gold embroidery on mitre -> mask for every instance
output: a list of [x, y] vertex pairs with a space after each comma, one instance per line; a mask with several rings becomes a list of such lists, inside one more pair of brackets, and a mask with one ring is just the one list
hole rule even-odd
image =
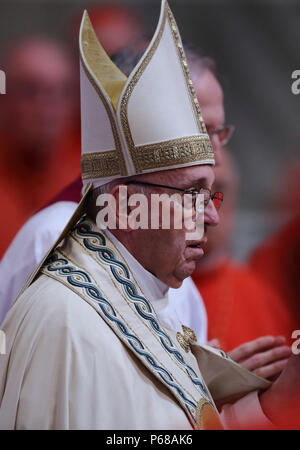
[[[116, 148], [116, 153], [115, 160], [118, 160], [119, 168], [117, 172], [111, 175], [115, 175], [119, 174], [124, 176], [128, 175], [124, 159], [119, 136], [116, 124], [116, 120], [109, 105], [105, 97], [89, 71], [89, 69], [100, 84], [100, 79], [98, 79], [93, 71], [94, 66], [97, 62], [97, 58], [102, 57], [101, 55], [95, 55], [91, 52], [88, 52], [85, 44], [89, 43], [88, 39], [91, 37], [94, 39], [96, 39], [100, 47], [101, 47], [99, 42], [94, 32], [90, 21], [87, 13], [85, 12], [83, 17], [84, 23], [90, 30], [89, 34], [84, 34], [85, 27], [83, 25], [82, 29], [83, 33], [81, 37], [82, 44], [84, 57], [80, 55], [82, 66], [85, 73], [100, 99], [104, 106], [109, 119], [113, 135]], [[97, 177], [92, 178], [98, 178], [110, 176], [106, 171], [103, 173], [99, 170]], [[87, 175], [83, 179], [88, 179]], [[110, 153], [113, 150], [109, 150]], [[119, 70], [116, 66], [114, 67]], [[93, 45], [90, 47], [93, 48]], [[83, 59], [86, 58], [86, 61]]]
[[195, 334], [193, 330], [190, 328], [184, 325], [182, 325], [182, 329], [184, 333], [184, 335], [183, 335], [179, 332], [177, 332], [176, 336], [177, 340], [183, 349], [187, 352], [190, 350], [190, 345], [193, 343], [197, 342], [197, 339]]
[[81, 38], [82, 50], [83, 55], [92, 73], [98, 82], [103, 88], [110, 100], [115, 110], [117, 106], [120, 95], [125, 84], [126, 84], [127, 78], [121, 71], [112, 61], [103, 48], [98, 39], [94, 30], [87, 12], [86, 10], [83, 15], [80, 38]]
[[151, 60], [159, 44], [163, 33], [165, 24], [167, 17], [167, 2], [164, 9], [163, 16], [160, 28], [151, 48], [134, 75], [126, 88], [125, 92], [123, 95], [120, 106], [120, 117], [127, 145], [133, 161], [135, 167], [136, 173], [140, 173], [142, 170], [138, 164], [138, 160], [135, 159], [135, 147], [131, 133], [127, 113], [127, 109], [129, 100], [133, 90], [147, 66]]
[[213, 160], [214, 156], [210, 141], [208, 136], [203, 135], [201, 136], [192, 136], [183, 138], [179, 138], [158, 143], [150, 144], [137, 147], [133, 150], [132, 155], [135, 166], [142, 170], [153, 169], [161, 167], [184, 164], [188, 162], [196, 162], [200, 160]]
[[201, 112], [199, 104], [192, 81], [190, 76], [190, 72], [188, 66], [179, 32], [175, 19], [172, 12], [168, 6], [168, 17], [172, 33], [172, 34], [181, 64], [186, 82], [187, 87], [190, 97], [191, 103], [193, 108], [196, 121], [198, 126], [199, 132], [207, 134], [206, 128]]
[[102, 177], [107, 177], [114, 176], [120, 174], [120, 164], [118, 154], [114, 149], [109, 151], [101, 152], [86, 153], [82, 155], [81, 160], [81, 172], [83, 180], [88, 179], [94, 179]]
[[224, 429], [221, 422], [218, 414], [210, 403], [202, 397], [197, 404], [196, 419], [196, 430], [222, 430]]
[[[178, 29], [175, 20], [166, 1], [160, 28], [151, 48], [127, 86], [120, 104], [120, 117], [126, 141], [136, 172], [140, 173], [145, 170], [158, 168], [201, 161], [214, 160], [214, 155], [209, 137], [207, 133], [189, 71]], [[172, 36], [176, 47], [186, 83], [199, 132], [205, 134], [202, 136], [195, 136], [176, 139], [169, 141], [141, 146], [135, 146], [131, 133], [127, 113], [128, 102], [133, 91], [140, 78], [153, 56], [160, 42], [165, 26], [167, 19], [172, 32]], [[187, 144], [185, 148], [181, 147], [178, 152], [178, 147], [174, 146], [170, 148], [171, 143], [178, 144], [184, 143]], [[196, 152], [194, 145], [197, 141], [198, 147]]]

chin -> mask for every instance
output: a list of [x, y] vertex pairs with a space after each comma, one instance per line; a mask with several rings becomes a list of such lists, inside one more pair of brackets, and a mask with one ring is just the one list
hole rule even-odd
[[189, 262], [188, 267], [187, 266], [185, 273], [187, 274], [183, 277], [186, 278], [192, 275], [192, 274], [196, 268], [197, 260], [194, 260]]
[[188, 267], [184, 268], [180, 273], [178, 273], [175, 279], [176, 281], [176, 286], [170, 286], [174, 288], [179, 288], [182, 284], [185, 279], [192, 275], [192, 274], [196, 268], [196, 261], [195, 261], [188, 263]]
[[183, 280], [173, 279], [173, 280], [169, 282], [171, 283], [167, 283], [170, 288], [176, 289], [180, 288], [183, 282]]

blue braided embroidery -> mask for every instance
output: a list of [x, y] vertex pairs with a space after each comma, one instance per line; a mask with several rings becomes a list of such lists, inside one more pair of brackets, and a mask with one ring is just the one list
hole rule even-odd
[[[188, 365], [179, 351], [175, 347], [171, 339], [160, 326], [153, 314], [152, 308], [149, 302], [143, 297], [137, 294], [136, 286], [130, 281], [130, 274], [126, 266], [115, 258], [114, 252], [106, 247], [106, 238], [102, 233], [93, 231], [92, 232], [90, 224], [82, 222], [75, 225], [73, 229], [80, 237], [83, 237], [83, 242], [86, 248], [98, 255], [101, 260], [110, 266], [110, 270], [117, 281], [122, 284], [128, 297], [134, 302], [135, 309], [141, 317], [150, 322], [152, 328], [159, 336], [161, 343], [168, 352], [174, 355], [178, 362], [184, 366], [186, 372], [194, 384], [200, 387], [203, 394], [210, 403], [209, 395], [203, 384], [199, 379], [193, 368]], [[120, 267], [125, 275], [126, 279], [121, 276], [115, 267]], [[106, 248], [101, 248], [96, 244], [98, 243]], [[92, 242], [87, 238], [93, 238]]]
[[68, 282], [75, 287], [83, 288], [91, 299], [97, 302], [103, 313], [110, 321], [114, 322], [119, 330], [124, 336], [133, 350], [146, 359], [149, 364], [156, 370], [163, 381], [176, 390], [185, 403], [188, 410], [192, 416], [189, 406], [196, 408], [196, 406], [192, 401], [188, 399], [178, 385], [175, 383], [173, 378], [168, 371], [161, 366], [157, 364], [153, 357], [145, 351], [145, 348], [141, 341], [132, 333], [128, 332], [127, 328], [121, 320], [117, 318], [117, 315], [113, 307], [101, 294], [98, 288], [92, 283], [89, 275], [83, 271], [75, 268], [71, 266], [66, 258], [60, 258], [57, 254], [53, 253], [47, 260], [44, 268], [50, 272], [57, 272], [58, 275], [65, 276]]

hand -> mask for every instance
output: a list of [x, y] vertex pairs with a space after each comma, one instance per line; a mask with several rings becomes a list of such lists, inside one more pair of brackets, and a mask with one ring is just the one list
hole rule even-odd
[[279, 375], [287, 364], [288, 358], [291, 354], [291, 350], [288, 346], [284, 344], [286, 340], [283, 336], [275, 337], [269, 336], [265, 336], [243, 344], [229, 352], [228, 355], [237, 363], [256, 374], [264, 378], [270, 379], [274, 379], [274, 377]]
[[292, 355], [289, 359], [283, 371], [276, 381], [264, 392], [260, 396], [260, 402], [264, 413], [273, 424], [278, 426], [278, 428], [291, 429], [299, 429], [300, 425], [300, 386], [299, 382], [300, 376], [300, 355]]
[[220, 343], [218, 339], [213, 339], [209, 341], [208, 340], [207, 344], [212, 347], [217, 349], [221, 349], [221, 347]]

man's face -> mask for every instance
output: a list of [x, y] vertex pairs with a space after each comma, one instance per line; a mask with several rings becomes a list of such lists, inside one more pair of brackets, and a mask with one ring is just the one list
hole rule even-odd
[[60, 49], [51, 44], [35, 41], [18, 46], [10, 56], [8, 64], [8, 72], [10, 83], [8, 87], [10, 91], [7, 97], [6, 120], [6, 128], [9, 133], [15, 136], [15, 139], [22, 143], [23, 147], [28, 147], [40, 153], [43, 148], [47, 148], [55, 143], [70, 122], [73, 110], [73, 81], [70, 62]]
[[[197, 75], [192, 72], [195, 89], [205, 124], [208, 132], [216, 129], [224, 124], [225, 116], [223, 104], [223, 90], [213, 74], [209, 70], [205, 70]], [[221, 161], [221, 144], [217, 135], [210, 136], [215, 156], [215, 162], [217, 166]]]
[[[171, 229], [166, 229], [152, 230], [154, 229], [132, 231], [133, 253], [136, 258], [145, 268], [170, 287], [178, 288], [186, 277], [190, 276], [195, 269], [197, 260], [203, 256], [203, 247], [206, 240], [205, 236], [207, 225], [218, 225], [218, 214], [213, 205], [211, 200], [205, 209], [204, 218], [204, 236], [198, 241], [193, 240], [189, 241], [186, 240], [186, 228], [178, 229], [174, 229], [172, 222], [172, 211], [174, 214], [174, 205], [171, 205]], [[208, 165], [200, 165], [191, 167], [160, 172], [143, 177], [143, 181], [148, 181], [152, 183], [161, 184], [186, 189], [200, 189], [201, 187], [210, 189], [214, 180], [214, 175], [213, 168]], [[165, 193], [172, 195], [174, 192], [160, 188], [146, 188], [150, 193]]]
[[[196, 263], [204, 254], [203, 247], [205, 247], [207, 226], [214, 226], [218, 224], [219, 216], [210, 200], [204, 214], [204, 235], [200, 241], [186, 241], [186, 228], [180, 230], [172, 228], [168, 230], [163, 229], [157, 230], [134, 230], [134, 244], [130, 250], [136, 258], [145, 268], [170, 287], [179, 288], [184, 279], [192, 274], [196, 267]], [[200, 105], [203, 118], [208, 130], [216, 129], [224, 124], [223, 92], [220, 85], [214, 76], [208, 69], [199, 73], [192, 73], [196, 94]], [[147, 181], [152, 183], [161, 184], [187, 189], [211, 188], [214, 181], [214, 172], [212, 167], [207, 165], [200, 165], [181, 169], [158, 172], [143, 176], [143, 181]], [[211, 140], [215, 156], [216, 165], [221, 163], [221, 146], [218, 136], [214, 135]], [[149, 192], [173, 194], [173, 192], [161, 189], [149, 188]]]
[[[220, 223], [217, 228], [208, 230], [207, 236], [208, 240], [205, 246], [205, 256], [202, 260], [198, 262], [199, 267], [205, 262], [206, 258], [212, 251], [220, 249], [227, 249], [230, 243], [233, 233], [235, 218], [235, 213], [238, 190], [238, 176], [230, 150], [223, 148], [221, 152], [222, 156], [222, 163], [214, 169], [215, 177], [215, 181], [213, 187], [213, 191], [221, 191], [223, 194], [225, 199], [220, 212]], [[210, 254], [210, 262], [212, 260]]]

